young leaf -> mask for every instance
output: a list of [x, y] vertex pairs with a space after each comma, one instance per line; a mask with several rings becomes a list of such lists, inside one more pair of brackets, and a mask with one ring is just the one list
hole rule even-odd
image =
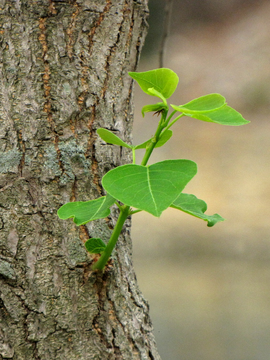
[[197, 171], [196, 163], [188, 160], [167, 160], [148, 166], [129, 164], [121, 166], [109, 171], [102, 179], [102, 184], [106, 191], [112, 196], [125, 204], [136, 208], [140, 210], [144, 210], [158, 217], [159, 217], [164, 210], [170, 206], [179, 195], [186, 185], [193, 177]]
[[129, 74], [133, 79], [137, 81], [142, 90], [149, 95], [154, 95], [147, 89], [152, 88], [157, 91], [166, 99], [172, 95], [176, 89], [179, 79], [177, 75], [171, 70], [166, 68], [162, 68], [158, 69], [152, 70], [145, 72], [129, 72]]
[[214, 226], [217, 222], [224, 221], [224, 220], [221, 216], [217, 214], [211, 215], [206, 215], [205, 212], [207, 209], [207, 205], [204, 201], [199, 199], [195, 196], [191, 194], [189, 194], [181, 193], [177, 198], [171, 205], [171, 207], [182, 211], [208, 222], [207, 226], [210, 227]]
[[74, 223], [79, 226], [87, 223], [87, 222], [107, 217], [110, 213], [110, 207], [114, 204], [115, 200], [109, 193], [107, 195], [94, 200], [87, 201], [83, 201], [71, 202], [65, 204], [59, 209], [57, 213], [59, 218], [64, 220], [69, 218], [73, 218]]
[[185, 113], [189, 114], [198, 113], [203, 113], [215, 110], [221, 107], [226, 104], [226, 100], [222, 95], [213, 93], [215, 94], [209, 94], [195, 99], [183, 105], [178, 106], [172, 105], [171, 106], [176, 110]]
[[166, 99], [162, 94], [162, 93], [158, 91], [154, 88], [148, 88], [148, 94], [154, 96], [159, 97], [163, 102], [166, 107], [167, 107], [167, 103]]
[[105, 249], [106, 248], [106, 244], [99, 238], [89, 238], [85, 243], [85, 247], [89, 253], [98, 254], [102, 253]]
[[113, 133], [112, 132], [108, 130], [103, 128], [99, 128], [97, 131], [98, 135], [107, 143], [116, 145], [132, 149], [132, 146], [131, 146], [126, 143]]
[[[164, 131], [161, 135], [155, 147], [160, 147], [164, 145], [171, 137], [172, 135], [172, 131], [168, 129], [169, 130]], [[144, 149], [151, 143], [151, 139], [143, 143], [135, 146], [135, 150], [140, 149]]]
[[146, 112], [159, 112], [163, 110], [168, 110], [168, 106], [167, 106], [162, 102], [159, 103], [151, 105], [147, 105], [143, 106], [142, 111], [143, 118]]

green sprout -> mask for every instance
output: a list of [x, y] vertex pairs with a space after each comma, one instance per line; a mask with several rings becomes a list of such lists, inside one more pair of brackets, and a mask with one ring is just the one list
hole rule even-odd
[[[141, 211], [145, 211], [157, 217], [161, 215], [163, 211], [170, 207], [179, 210], [203, 220], [211, 227], [224, 219], [218, 214], [206, 215], [207, 206], [205, 202], [190, 194], [182, 193], [186, 185], [197, 173], [197, 166], [195, 162], [188, 160], [167, 160], [147, 165], [154, 148], [163, 146], [172, 136], [171, 128], [181, 117], [186, 116], [203, 121], [226, 125], [237, 126], [249, 123], [240, 113], [227, 105], [224, 97], [219, 94], [210, 94], [195, 99], [183, 105], [171, 105], [173, 110], [168, 116], [169, 110], [167, 100], [175, 91], [179, 80], [177, 75], [172, 70], [164, 68], [143, 72], [130, 72], [129, 75], [135, 80], [146, 94], [157, 97], [163, 101], [152, 105], [145, 105], [142, 109], [142, 116], [147, 112], [154, 112], [161, 115], [155, 134], [152, 138], [139, 145], [129, 145], [107, 129], [101, 128], [97, 130], [98, 136], [107, 143], [128, 148], [133, 152], [133, 163], [120, 166], [107, 172], [102, 179], [102, 185], [107, 195], [94, 200], [70, 202], [62, 206], [57, 212], [60, 219], [72, 218], [76, 225], [82, 225], [94, 220], [107, 217], [110, 213], [110, 209], [115, 203], [119, 209], [119, 217], [107, 245], [99, 238], [91, 238], [86, 241], [85, 246], [88, 252], [101, 255], [92, 267], [93, 270], [103, 270], [108, 261], [115, 246], [124, 224], [128, 217]], [[146, 149], [141, 165], [136, 164], [135, 150]]]

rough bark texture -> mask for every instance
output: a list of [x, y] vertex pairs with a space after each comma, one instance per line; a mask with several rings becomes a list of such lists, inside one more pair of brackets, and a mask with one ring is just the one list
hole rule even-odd
[[130, 159], [130, 154], [119, 147], [104, 144], [96, 135], [96, 128], [103, 127], [113, 130], [129, 143], [133, 116], [132, 95], [132, 83], [126, 72], [136, 68], [146, 30], [147, 0], [56, 0], [0, 0], [0, 235], [0, 359], [28, 360], [119, 359], [159, 359], [148, 313], [148, 305], [138, 289], [131, 259], [130, 223], [127, 224], [120, 238], [111, 264], [103, 274], [91, 272], [90, 267], [93, 260], [85, 251], [83, 242], [90, 237], [100, 237], [106, 241], [116, 220], [117, 208], [108, 219], [93, 222], [86, 226], [76, 227], [72, 221], [60, 221], [56, 213], [58, 208], [68, 201], [93, 199], [102, 195], [101, 178], [109, 169]]

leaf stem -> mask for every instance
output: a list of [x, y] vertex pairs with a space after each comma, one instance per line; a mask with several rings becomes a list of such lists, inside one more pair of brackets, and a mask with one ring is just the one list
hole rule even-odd
[[164, 130], [164, 132], [170, 128], [173, 124], [181, 118], [181, 117], [186, 116], [186, 115], [182, 113], [183, 114], [181, 114], [175, 118], [172, 122], [168, 124]]
[[132, 215], [142, 211], [143, 210], [136, 209], [138, 210], [130, 211], [129, 215]]
[[177, 111], [178, 110], [174, 110], [169, 116], [166, 120], [166, 124], [168, 124], [171, 119], [175, 114]]
[[111, 236], [109, 241], [104, 251], [99, 259], [92, 267], [93, 270], [103, 270], [105, 266], [108, 261], [111, 254], [115, 246], [122, 229], [125, 221], [130, 214], [129, 209], [130, 211], [130, 207], [126, 205], [125, 205], [120, 209], [120, 213], [118, 219]]

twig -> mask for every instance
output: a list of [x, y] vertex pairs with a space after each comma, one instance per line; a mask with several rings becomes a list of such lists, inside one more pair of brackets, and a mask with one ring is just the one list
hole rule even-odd
[[162, 68], [164, 64], [164, 58], [165, 46], [167, 41], [168, 35], [169, 37], [170, 25], [171, 17], [173, 5], [173, 0], [166, 0], [165, 8], [164, 13], [165, 11], [164, 26], [164, 27], [161, 41], [159, 55], [159, 67]]

